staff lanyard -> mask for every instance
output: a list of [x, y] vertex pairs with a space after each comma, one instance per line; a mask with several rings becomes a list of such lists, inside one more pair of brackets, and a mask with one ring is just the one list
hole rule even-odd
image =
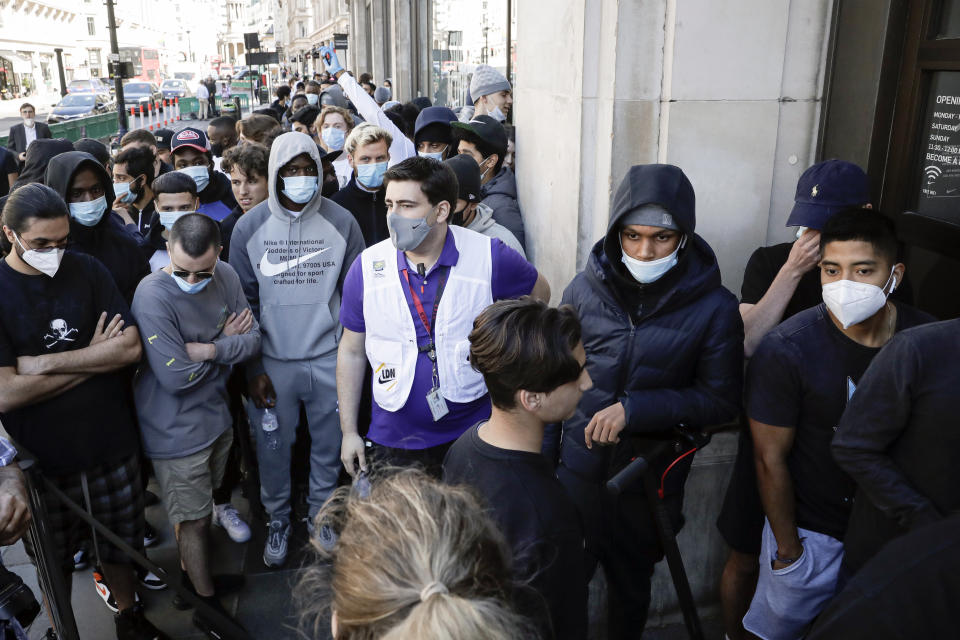
[[[428, 318], [420, 298], [411, 284], [408, 269], [404, 268], [402, 271], [404, 275], [410, 295], [418, 314], [420, 320], [430, 339], [430, 343], [428, 347], [431, 356], [431, 360], [435, 360], [434, 347], [434, 331], [439, 306], [449, 274], [449, 267], [445, 267], [439, 281], [436, 294], [433, 305], [432, 318]], [[423, 289], [421, 284], [421, 294]]]

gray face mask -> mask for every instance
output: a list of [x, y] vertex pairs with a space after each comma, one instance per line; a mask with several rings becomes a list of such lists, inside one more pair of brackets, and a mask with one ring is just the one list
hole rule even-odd
[[426, 238], [432, 228], [427, 222], [426, 218], [409, 219], [390, 212], [387, 216], [387, 224], [392, 242], [399, 251], [408, 251], [416, 249]]

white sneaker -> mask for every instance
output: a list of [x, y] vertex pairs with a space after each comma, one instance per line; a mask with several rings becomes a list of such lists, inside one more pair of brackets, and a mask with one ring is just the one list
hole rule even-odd
[[221, 505], [215, 505], [213, 510], [212, 523], [219, 526], [223, 527], [234, 542], [241, 543], [248, 541], [251, 536], [251, 531], [247, 523], [243, 521], [240, 515], [234, 506], [229, 503]]

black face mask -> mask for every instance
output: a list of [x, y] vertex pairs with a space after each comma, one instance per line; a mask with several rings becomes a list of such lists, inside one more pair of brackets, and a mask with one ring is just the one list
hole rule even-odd
[[222, 157], [224, 150], [223, 144], [211, 144], [210, 150], [213, 156], [218, 157]]
[[335, 175], [331, 177], [325, 176], [322, 184], [321, 195], [328, 198], [339, 191], [339, 183]]
[[462, 210], [453, 212], [450, 217], [450, 223], [459, 226], [463, 226], [464, 216], [465, 218], [466, 207]]

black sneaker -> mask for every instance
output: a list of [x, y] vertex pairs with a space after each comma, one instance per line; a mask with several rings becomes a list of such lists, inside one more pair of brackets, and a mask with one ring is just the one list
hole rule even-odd
[[141, 606], [135, 606], [119, 613], [115, 618], [117, 640], [170, 640], [169, 636], [156, 628], [150, 621], [146, 619]]
[[158, 539], [158, 535], [156, 531], [153, 526], [148, 523], [145, 523], [144, 536], [143, 543], [144, 541], [144, 547], [149, 547], [155, 544]]
[[[217, 596], [224, 596], [239, 591], [245, 583], [245, 577], [241, 574], [219, 574], [213, 576], [214, 591]], [[186, 610], [192, 608], [194, 605], [184, 598], [179, 593], [175, 593], [172, 604], [176, 610]], [[183, 572], [181, 575], [181, 584], [196, 596], [196, 591], [187, 573]]]
[[[234, 621], [243, 633], [239, 634], [232, 634], [222, 628], [220, 624], [198, 610], [193, 613], [193, 624], [210, 638], [214, 640], [249, 640], [249, 637], [244, 628]], [[219, 599], [214, 597], [204, 599], [211, 607], [223, 615], [228, 618], [233, 619], [223, 606]]]
[[138, 580], [143, 587], [152, 590], [162, 590], [167, 588], [167, 584], [151, 571], [138, 566], [136, 569]]

